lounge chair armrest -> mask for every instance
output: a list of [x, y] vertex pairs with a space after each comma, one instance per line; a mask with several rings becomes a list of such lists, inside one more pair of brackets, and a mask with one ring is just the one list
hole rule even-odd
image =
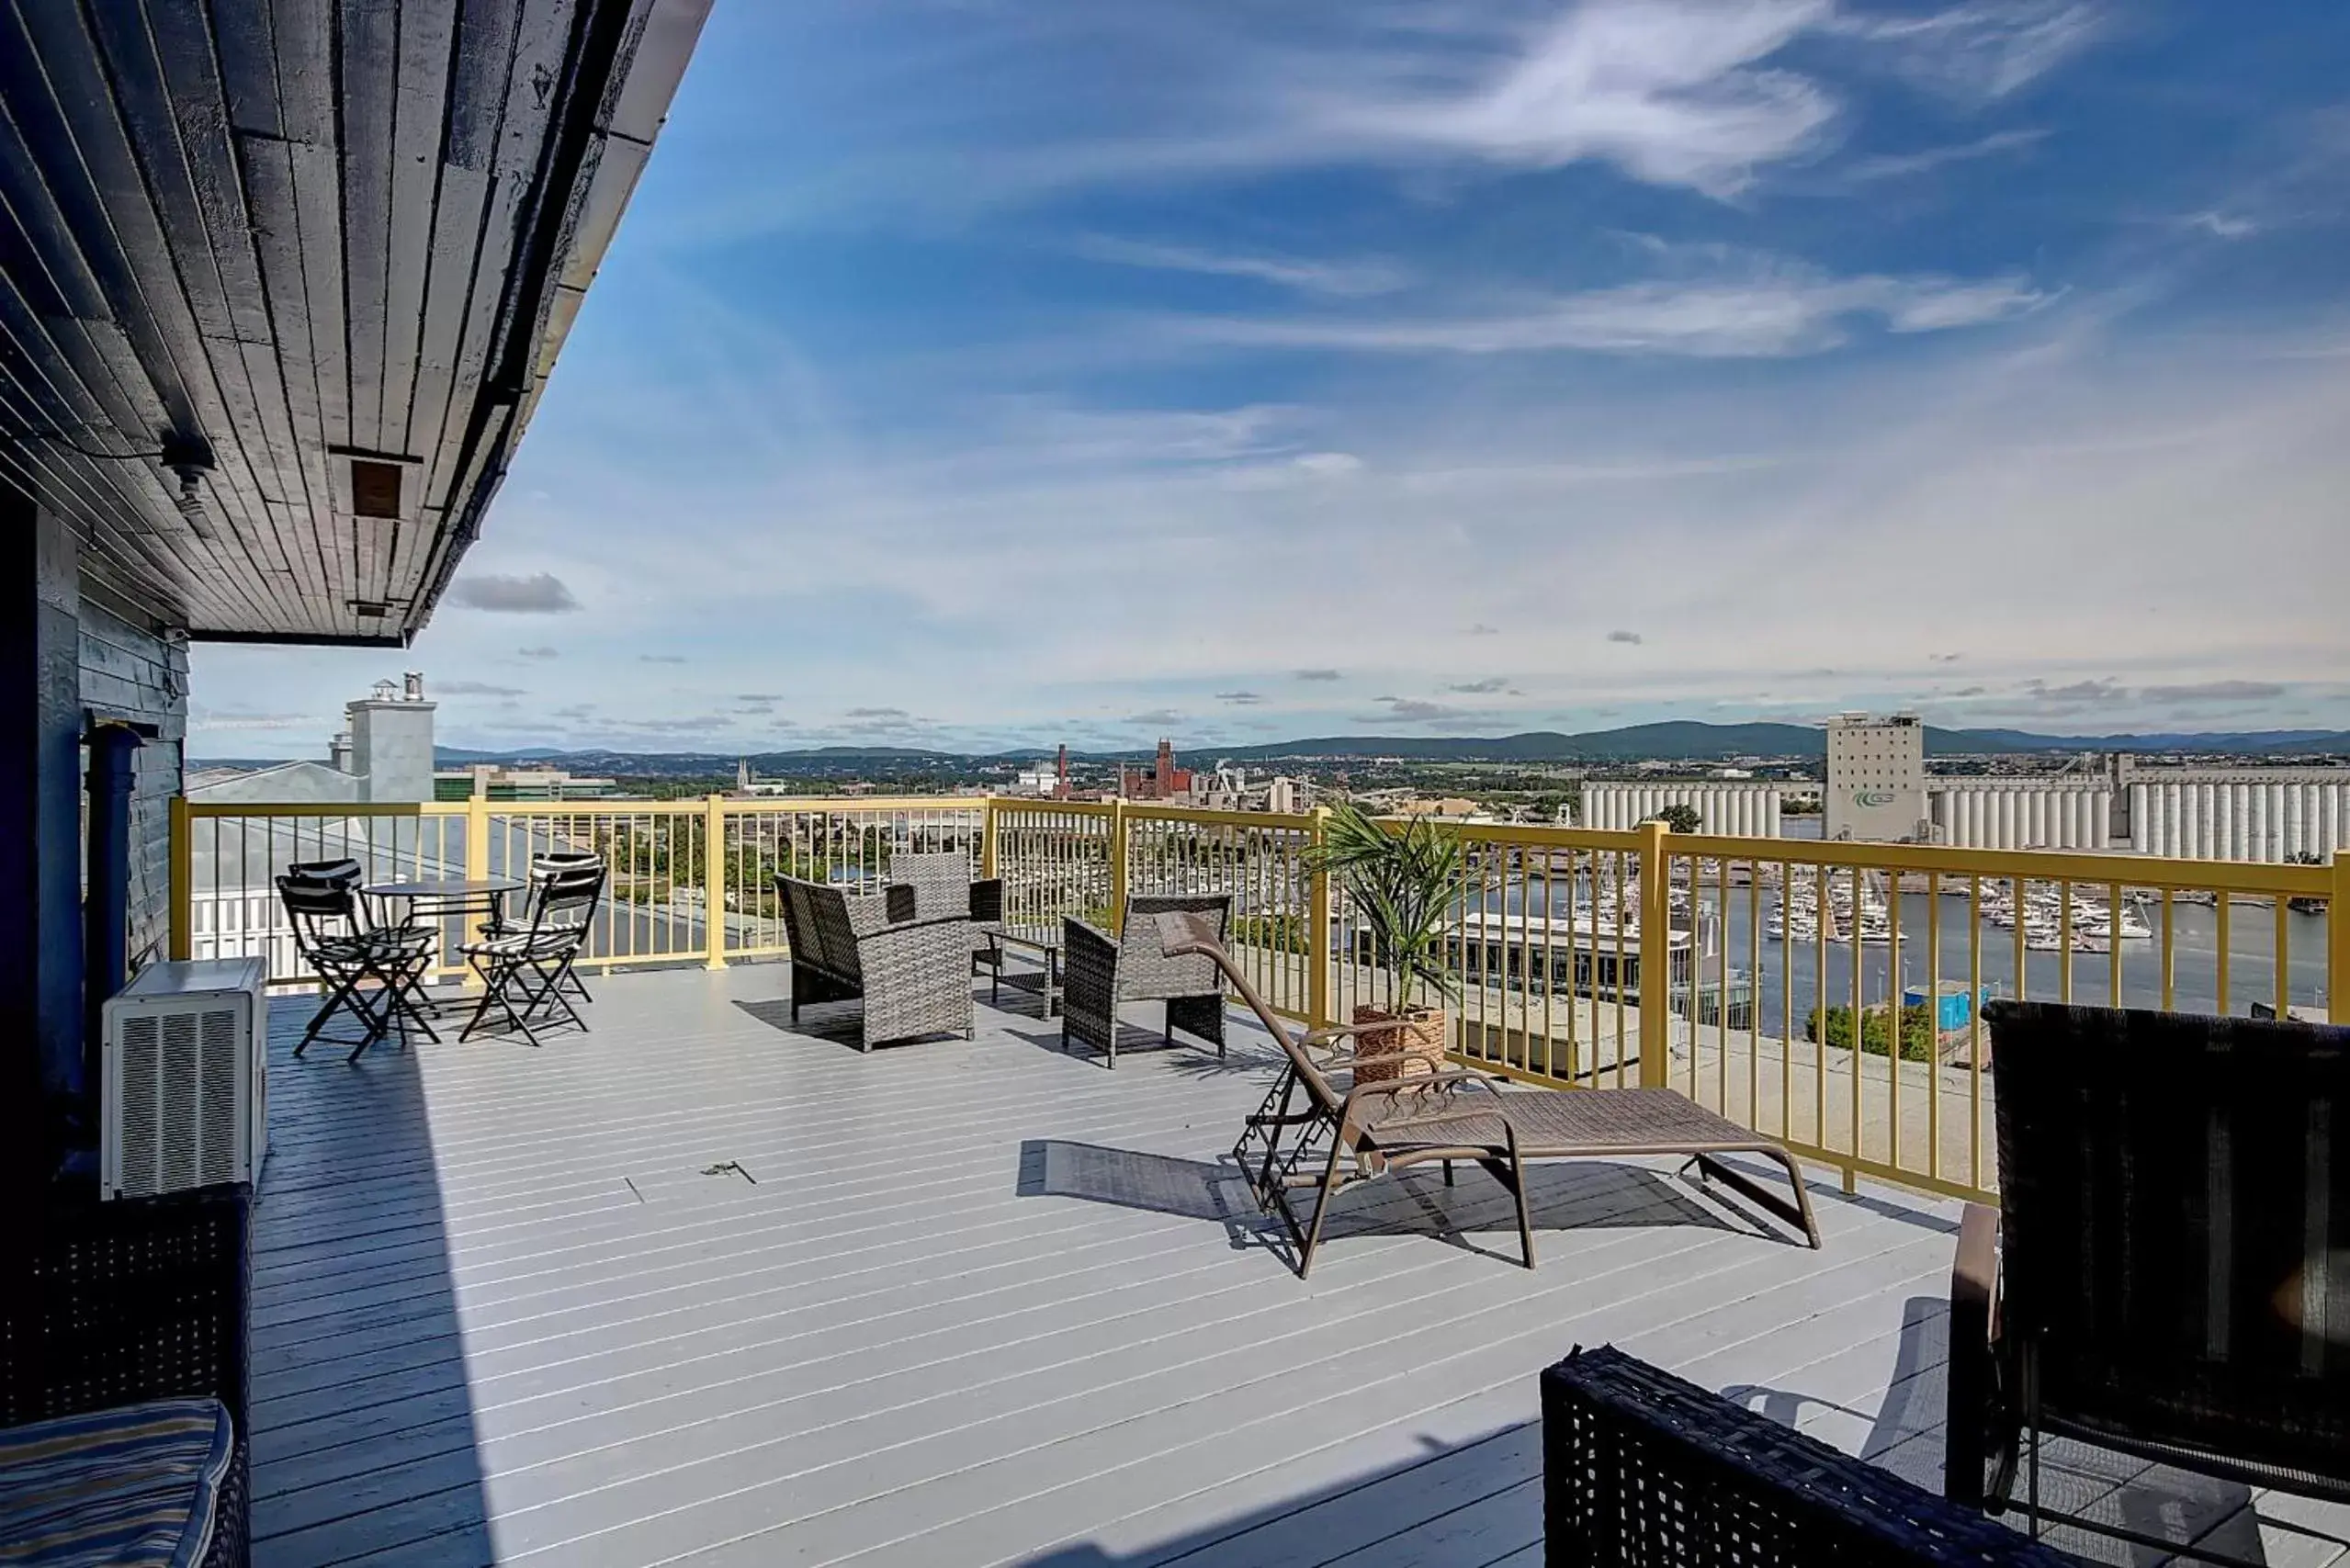
[[[1373, 1098], [1392, 1098], [1404, 1093], [1442, 1089], [1449, 1091], [1465, 1085], [1475, 1085], [1493, 1094], [1497, 1100], [1502, 1097], [1497, 1080], [1490, 1075], [1466, 1069], [1456, 1069], [1430, 1074], [1423, 1074], [1354, 1085], [1346, 1092], [1345, 1104], [1350, 1109], [1359, 1100]], [[1425, 1061], [1418, 1057], [1399, 1057], [1395, 1060]]]
[[1396, 1027], [1392, 1020], [1373, 1022], [1327, 1026], [1309, 1031], [1300, 1036], [1300, 1042], [1309, 1049], [1321, 1050], [1365, 1033], [1391, 1031]]
[[1946, 1384], [1945, 1497], [1978, 1508], [1984, 1501], [1986, 1445], [1996, 1392], [1993, 1343], [1998, 1291], [1998, 1212], [1972, 1202], [1963, 1209], [1950, 1282], [1949, 1353]]

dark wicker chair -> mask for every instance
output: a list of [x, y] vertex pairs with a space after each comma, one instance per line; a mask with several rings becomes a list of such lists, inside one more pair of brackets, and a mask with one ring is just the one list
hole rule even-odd
[[0, 1427], [164, 1399], [209, 1397], [227, 1409], [235, 1437], [234, 1451], [214, 1506], [214, 1532], [204, 1568], [242, 1568], [248, 1560], [249, 1517], [248, 1388], [249, 1190], [239, 1185], [153, 1198], [58, 1205], [43, 1218], [30, 1254], [0, 1263]]
[[1624, 1564], [1702, 1565], [1706, 1568], [2067, 1568], [2079, 1561], [1750, 1410], [1610, 1348], [1575, 1352], [1542, 1375], [1546, 1568], [1617, 1568]]
[[[2350, 1126], [2350, 1028], [1999, 1001], [1984, 1010], [1991, 1025], [2002, 1213], [1973, 1205], [1965, 1212], [1953, 1280], [1945, 1490], [1953, 1500], [2005, 1507], [2019, 1463], [2032, 1472], [2022, 1506], [2037, 1521], [2037, 1438], [2051, 1433], [2260, 1487], [2350, 1502], [2350, 1166], [2336, 1151]], [[2178, 1547], [2103, 1524], [2067, 1521], [2167, 1551]]]
[[908, 885], [892, 886], [876, 894], [852, 895], [835, 886], [779, 875], [774, 879], [783, 908], [792, 965], [791, 1018], [796, 1024], [804, 1004], [862, 998], [859, 1047], [868, 1051], [876, 1043], [950, 1032], [971, 1038], [975, 1026], [971, 987], [972, 922], [966, 917], [917, 918], [917, 889]]
[[1164, 914], [1193, 915], [1209, 922], [1214, 941], [1223, 943], [1230, 921], [1230, 895], [1135, 895], [1127, 898], [1124, 939], [1114, 938], [1083, 919], [1069, 919], [1064, 922], [1063, 1046], [1079, 1042], [1104, 1052], [1108, 1066], [1114, 1068], [1118, 1054], [1118, 1007], [1126, 1001], [1164, 1000], [1164, 1037], [1170, 1044], [1179, 1027], [1215, 1045], [1220, 1059], [1226, 1055], [1224, 988], [1215, 962], [1203, 954], [1169, 955], [1155, 919]]
[[915, 918], [919, 919], [964, 917], [982, 931], [991, 924], [1000, 926], [1003, 917], [1004, 883], [1000, 878], [973, 878], [969, 856], [962, 850], [893, 853], [889, 868], [889, 885], [912, 886], [916, 895]]

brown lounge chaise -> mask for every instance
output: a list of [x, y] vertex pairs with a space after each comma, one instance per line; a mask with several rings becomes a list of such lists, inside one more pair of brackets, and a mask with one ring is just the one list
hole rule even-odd
[[1989, 1005], [2002, 1209], [1966, 1208], [1952, 1276], [1944, 1490], [1955, 1501], [2064, 1522], [2189, 1560], [2240, 1561], [2040, 1506], [2037, 1485], [2039, 1435], [2051, 1434], [2212, 1476], [2336, 1502], [2350, 1502], [2350, 1166], [2338, 1150], [2350, 1117], [2350, 1027], [1997, 1000]]
[[[1426, 1064], [1418, 1056], [1358, 1054], [1346, 1042], [1383, 1025], [1339, 1026], [1294, 1035], [1272, 1012], [1201, 918], [1166, 913], [1156, 918], [1169, 956], [1201, 953], [1211, 958], [1283, 1052], [1285, 1067], [1258, 1111], [1250, 1116], [1234, 1153], [1263, 1208], [1281, 1216], [1297, 1247], [1299, 1278], [1306, 1277], [1332, 1199], [1342, 1185], [1418, 1164], [1442, 1162], [1449, 1183], [1454, 1160], [1475, 1161], [1495, 1177], [1515, 1200], [1526, 1268], [1533, 1267], [1533, 1241], [1523, 1179], [1523, 1164], [1536, 1159], [1686, 1155], [1699, 1168], [1802, 1231], [1814, 1249], [1821, 1242], [1799, 1166], [1784, 1146], [1706, 1110], [1671, 1089], [1508, 1089], [1493, 1076], [1460, 1069], [1364, 1082], [1356, 1068], [1407, 1063], [1406, 1073]], [[1733, 1153], [1758, 1154], [1785, 1167], [1793, 1199], [1781, 1198], [1714, 1156]], [[1306, 1187], [1319, 1190], [1313, 1214], [1302, 1224], [1289, 1193]], [[1341, 1073], [1351, 1086], [1341, 1090], [1332, 1079]]]

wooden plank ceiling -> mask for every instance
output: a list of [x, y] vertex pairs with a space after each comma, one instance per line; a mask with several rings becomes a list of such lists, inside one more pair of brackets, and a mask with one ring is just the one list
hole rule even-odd
[[208, 638], [401, 643], [421, 626], [478, 527], [650, 148], [706, 15], [709, 0], [0, 0], [0, 473], [70, 520], [81, 536], [86, 590], [139, 618]]

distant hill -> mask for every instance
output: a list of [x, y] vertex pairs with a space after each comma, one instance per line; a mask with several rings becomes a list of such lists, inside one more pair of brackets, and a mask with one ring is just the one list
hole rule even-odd
[[[1810, 759], [1824, 755], [1824, 731], [1812, 727], [1775, 723], [1712, 724], [1696, 721], [1666, 721], [1578, 734], [1536, 731], [1496, 737], [1332, 736], [1237, 746], [1198, 744], [1184, 749], [1193, 759], [1246, 761], [1398, 758], [1417, 761], [1623, 763], [1648, 760], [1712, 761], [1737, 757]], [[2282, 753], [2350, 753], [2350, 732], [2320, 730], [2060, 736], [2010, 729], [1949, 729], [1928, 726], [1926, 748], [1932, 756], [2098, 751], [2260, 756]], [[641, 776], [717, 776], [733, 773], [740, 752], [639, 752], [596, 749], [567, 751], [540, 747], [503, 752], [443, 747], [437, 754], [443, 767], [513, 761], [541, 763], [581, 773]], [[754, 754], [749, 760], [754, 771], [767, 777], [880, 770], [914, 773], [975, 762], [1022, 762], [1050, 756], [1050, 749], [1031, 747], [982, 754], [960, 754], [917, 748], [838, 745]], [[1072, 754], [1096, 762], [1148, 756], [1146, 748]]]

